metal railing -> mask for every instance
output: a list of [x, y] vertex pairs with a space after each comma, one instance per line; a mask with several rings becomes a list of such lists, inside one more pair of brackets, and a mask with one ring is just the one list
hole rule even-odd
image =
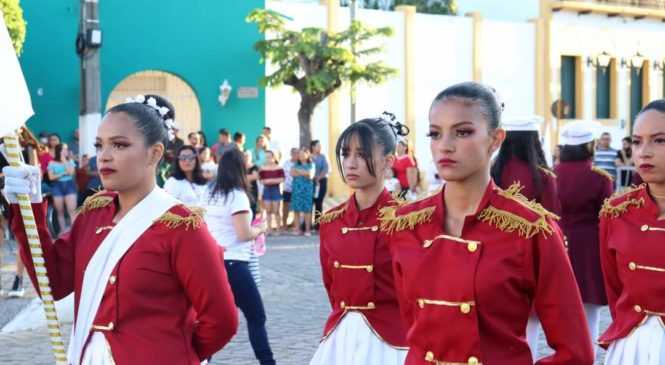
[[572, 1], [577, 2], [591, 3], [607, 5], [612, 5], [630, 7], [635, 7], [649, 9], [654, 9], [665, 10], [665, 0], [554, 0], [554, 2], [568, 2]]

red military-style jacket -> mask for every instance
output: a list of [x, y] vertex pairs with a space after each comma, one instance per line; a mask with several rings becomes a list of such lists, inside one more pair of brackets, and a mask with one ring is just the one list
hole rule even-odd
[[391, 346], [398, 348], [406, 348], [406, 337], [404, 325], [400, 316], [392, 272], [392, 261], [388, 249], [387, 238], [379, 229], [378, 213], [381, 208], [395, 204], [389, 192], [384, 190], [373, 206], [359, 211], [353, 194], [347, 201], [325, 213], [320, 219], [320, 257], [324, 284], [333, 310], [326, 323], [324, 331], [324, 339], [335, 329], [347, 312], [353, 311], [362, 315], [375, 334], [382, 340]]
[[592, 159], [579, 161], [562, 161], [555, 167], [562, 209], [560, 225], [567, 239], [568, 247], [568, 252], [584, 304], [607, 305], [606, 297], [599, 255], [599, 220], [598, 215], [605, 200], [613, 194], [614, 184], [612, 176], [604, 170], [592, 166]]
[[438, 193], [418, 201], [382, 211], [382, 230], [389, 234], [394, 264], [395, 283], [401, 311], [407, 326], [407, 342], [410, 347], [405, 364], [450, 364], [521, 365], [532, 364], [531, 352], [525, 339], [525, 330], [531, 310], [534, 305], [554, 354], [538, 361], [537, 364], [591, 365], [593, 361], [591, 342], [580, 297], [565, 250], [562, 234], [548, 212], [519, 194], [519, 186], [515, 185], [503, 191], [490, 182], [476, 212], [465, 218], [461, 238], [444, 232], [445, 205], [443, 199], [445, 187]]
[[[110, 276], [91, 330], [102, 332], [108, 341], [115, 364], [198, 364], [222, 348], [236, 332], [238, 322], [236, 308], [223, 263], [223, 253], [206, 228], [200, 213], [191, 211], [183, 206], [174, 206], [143, 233], [119, 261]], [[54, 299], [58, 300], [74, 292], [76, 314], [78, 309], [84, 273], [88, 263], [112, 227], [117, 204], [116, 193], [99, 193], [86, 200], [71, 229], [54, 242], [50, 238], [45, 220], [46, 204], [32, 204]], [[21, 256], [34, 286], [38, 288], [34, 267], [18, 205], [12, 204], [11, 228], [20, 244]]]
[[547, 210], [557, 215], [561, 214], [561, 204], [559, 198], [556, 177], [555, 173], [548, 169], [539, 167], [539, 178], [541, 182], [542, 189], [539, 193], [533, 181], [533, 173], [529, 165], [513, 157], [503, 166], [501, 177], [501, 182], [497, 184], [502, 188], [507, 188], [517, 181], [523, 188], [520, 193], [530, 200], [533, 200], [541, 204]]
[[613, 321], [597, 342], [606, 348], [611, 342], [628, 336], [651, 315], [660, 317], [661, 322], [665, 320], [665, 220], [658, 220], [659, 208], [649, 195], [647, 184], [627, 189], [608, 200], [601, 211], [600, 231], [601, 261], [611, 316]]

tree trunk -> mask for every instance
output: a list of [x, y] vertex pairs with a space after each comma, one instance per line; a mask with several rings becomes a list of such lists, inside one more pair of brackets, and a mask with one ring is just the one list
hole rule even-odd
[[298, 111], [299, 133], [300, 147], [304, 147], [309, 148], [312, 137], [312, 122], [314, 109], [318, 103], [314, 101], [309, 97], [301, 95], [301, 100], [300, 107]]

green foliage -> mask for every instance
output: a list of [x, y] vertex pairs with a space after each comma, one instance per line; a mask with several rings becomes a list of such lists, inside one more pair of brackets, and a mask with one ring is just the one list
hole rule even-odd
[[263, 86], [272, 86], [289, 85], [299, 92], [303, 98], [308, 97], [314, 106], [343, 84], [349, 82], [365, 82], [371, 84], [380, 84], [396, 74], [396, 70], [386, 66], [382, 61], [360, 62], [368, 56], [375, 55], [383, 51], [382, 47], [365, 45], [368, 41], [378, 37], [387, 37], [392, 35], [392, 31], [389, 27], [375, 28], [367, 28], [359, 22], [353, 22], [348, 29], [335, 33], [330, 33], [323, 29], [314, 27], [297, 30], [288, 30], [285, 20], [273, 10], [255, 9], [247, 16], [247, 21], [258, 24], [259, 32], [266, 34], [266, 39], [257, 41], [253, 47], [261, 54], [261, 62], [267, 61], [274, 65], [276, 71], [260, 80]]
[[19, 0], [0, 0], [0, 10], [4, 16], [4, 21], [8, 29], [10, 37], [17, 55], [20, 55], [22, 51], [22, 47], [25, 39], [26, 31], [26, 21], [24, 20], [22, 10], [19, 5]]
[[411, 5], [416, 6], [416, 11], [420, 13], [440, 14], [447, 15], [456, 15], [458, 11], [458, 7], [455, 0], [437, 0], [433, 1], [427, 0], [395, 0], [394, 3], [395, 6], [404, 5]]

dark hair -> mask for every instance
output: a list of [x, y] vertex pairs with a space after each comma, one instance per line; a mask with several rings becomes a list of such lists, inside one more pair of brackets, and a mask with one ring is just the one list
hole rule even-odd
[[532, 180], [538, 196], [543, 192], [543, 184], [539, 168], [548, 169], [539, 136], [537, 131], [510, 131], [506, 133], [506, 138], [502, 144], [498, 155], [491, 168], [491, 175], [494, 181], [501, 187], [505, 188], [513, 181], [502, 181], [501, 178], [503, 170], [508, 161], [513, 157], [522, 162], [527, 164], [531, 170]]
[[595, 143], [593, 141], [578, 145], [563, 145], [561, 148], [560, 157], [560, 161], [580, 161], [587, 160], [593, 158], [594, 154], [594, 149]]
[[235, 142], [239, 142], [244, 136], [245, 135], [241, 132], [235, 132], [233, 136], [233, 141]]
[[630, 137], [624, 137], [623, 139], [622, 137], [622, 142], [626, 142], [629, 144], [629, 148], [627, 150], [622, 147], [622, 150], [625, 152], [626, 156], [626, 157], [631, 158], [632, 156], [632, 147], [631, 149], [632, 143], [632, 138]]
[[[390, 155], [395, 153], [397, 136], [406, 136], [409, 132], [408, 128], [396, 121], [394, 115], [385, 112], [382, 117], [364, 119], [352, 124], [343, 131], [338, 140], [335, 149], [335, 155], [338, 168], [342, 173], [342, 164], [340, 156], [346, 154], [349, 149], [349, 143], [354, 136], [358, 139], [360, 146], [363, 150], [363, 154], [369, 173], [376, 178], [376, 173], [374, 163], [374, 149], [376, 145], [381, 148], [384, 156]], [[341, 174], [344, 182], [345, 180], [343, 174]]]
[[60, 140], [62, 140], [59, 134], [57, 133], [52, 133], [48, 135], [48, 139], [50, 139], [52, 137], [56, 137]]
[[[301, 147], [299, 150], [299, 154], [302, 151], [307, 152], [309, 156], [307, 160], [307, 163], [311, 163], [313, 162], [310, 150], [309, 149], [305, 147]], [[296, 163], [299, 165], [303, 165], [300, 160], [300, 158], [298, 155], [298, 159]]]
[[187, 145], [183, 145], [178, 148], [175, 155], [177, 161], [176, 162], [173, 167], [173, 172], [172, 170], [171, 176], [178, 180], [182, 180], [186, 179], [186, 175], [184, 171], [180, 168], [178, 157], [181, 152], [185, 150], [190, 150], [195, 156], [195, 166], [193, 172], [193, 183], [201, 185], [204, 185], [206, 182], [205, 178], [203, 178], [197, 151], [196, 151], [194, 147]]
[[197, 133], [201, 138], [201, 145], [205, 147], [207, 147], [208, 146], [207, 141], [207, 139], [203, 131], [198, 131]]
[[309, 148], [311, 152], [313, 152], [313, 148], [318, 144], [320, 143], [320, 140], [313, 140], [310, 142], [310, 146]]
[[190, 132], [187, 137], [188, 139], [194, 135], [199, 135], [198, 132]]
[[[146, 146], [151, 146], [157, 143], [161, 143], [166, 147], [168, 143], [168, 131], [164, 123], [166, 120], [175, 118], [175, 111], [173, 105], [166, 99], [158, 95], [149, 94], [145, 96], [145, 100], [143, 103], [137, 102], [129, 102], [117, 105], [108, 110], [106, 114], [117, 113], [125, 113], [134, 123], [134, 125], [138, 131], [144, 138]], [[145, 103], [151, 98], [155, 98], [157, 106], [168, 108], [168, 112], [163, 116], [154, 108]]]
[[272, 130], [271, 131], [271, 127], [265, 126], [264, 125], [263, 130], [267, 130], [270, 134]]
[[250, 194], [247, 176], [247, 170], [243, 154], [239, 149], [233, 148], [224, 152], [221, 158], [218, 166], [217, 177], [211, 184], [212, 188], [211, 196], [211, 200], [218, 196], [223, 195], [225, 204], [229, 193], [236, 188], [244, 191], [252, 203], [254, 197]]
[[640, 110], [640, 112], [636, 115], [635, 120], [636, 120], [644, 113], [650, 110], [654, 110], [659, 112], [665, 114], [665, 98], [663, 99], [658, 99], [650, 102]]
[[229, 136], [229, 131], [225, 128], [223, 128], [219, 130], [219, 134], [227, 136]]
[[450, 100], [459, 100], [470, 106], [477, 106], [481, 114], [486, 118], [489, 123], [489, 131], [492, 132], [501, 126], [501, 115], [504, 109], [504, 103], [499, 100], [499, 96], [496, 90], [489, 86], [474, 82], [465, 82], [453, 85], [445, 89], [438, 94], [433, 101], [430, 109], [436, 102]]
[[[64, 143], [60, 143], [55, 146], [55, 153], [54, 160], [58, 162], [60, 162], [60, 161], [62, 157], [62, 151], [65, 146], [67, 146], [68, 145]], [[69, 159], [68, 156], [64, 156], [68, 159]]]

